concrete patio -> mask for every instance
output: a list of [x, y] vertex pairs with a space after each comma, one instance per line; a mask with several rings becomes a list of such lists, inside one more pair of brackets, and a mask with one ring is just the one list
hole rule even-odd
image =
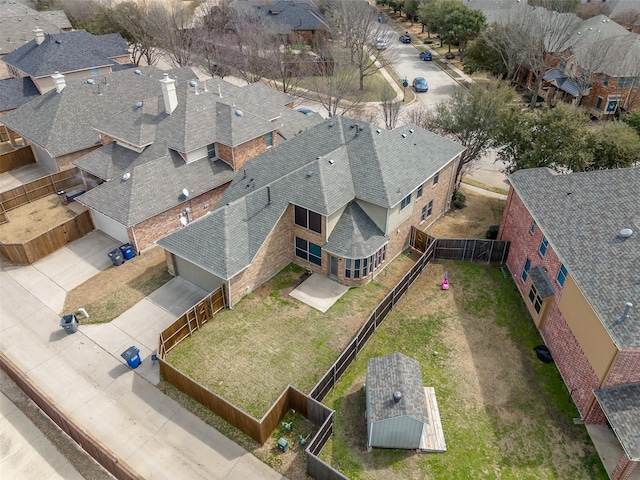
[[348, 291], [349, 287], [340, 284], [324, 276], [314, 273], [288, 295], [324, 313]]

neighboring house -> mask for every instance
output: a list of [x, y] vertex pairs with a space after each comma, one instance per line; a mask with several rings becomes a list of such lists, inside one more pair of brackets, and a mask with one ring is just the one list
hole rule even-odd
[[170, 271], [210, 291], [224, 284], [229, 306], [293, 262], [345, 285], [361, 285], [369, 281], [394, 257], [407, 247], [412, 226], [425, 228], [448, 210], [455, 168], [464, 147], [416, 126], [399, 127], [392, 131], [382, 130], [362, 121], [336, 116], [247, 162], [221, 198], [218, 208], [202, 219], [156, 242], [167, 251]]
[[611, 4], [613, 7], [610, 14], [610, 18], [626, 28], [631, 32], [640, 34], [640, 3], [636, 0], [611, 0]]
[[60, 10], [44, 11], [38, 11], [28, 7], [23, 4], [9, 1], [0, 1], [0, 8], [0, 48], [0, 79], [6, 78], [10, 76], [8, 68], [2, 61], [3, 57], [29, 42], [33, 37], [33, 30], [39, 26], [46, 34], [52, 34], [70, 31], [72, 27], [64, 12]]
[[45, 93], [56, 88], [55, 74], [65, 75], [67, 82], [78, 79], [93, 77], [99, 77], [118, 69], [122, 64], [131, 64], [131, 59], [126, 41], [117, 33], [96, 36], [84, 31], [75, 31], [56, 34], [47, 34], [40, 28], [36, 27], [33, 32], [31, 40], [2, 59], [8, 66], [13, 77], [30, 77], [41, 94]]
[[588, 424], [604, 424], [607, 419], [625, 451], [611, 478], [625, 480], [640, 459], [640, 402], [632, 397], [640, 378], [640, 214], [638, 196], [640, 189], [640, 168], [595, 171], [560, 175], [545, 168], [519, 170], [508, 177], [511, 184], [497, 239], [511, 242], [507, 264], [534, 322], [547, 344], [582, 419]]
[[323, 16], [317, 7], [311, 3], [286, 0], [278, 0], [269, 5], [257, 5], [253, 7], [264, 16], [265, 20], [274, 24], [280, 34], [286, 36], [289, 43], [312, 43], [320, 36], [326, 39], [329, 35], [329, 28], [327, 23]]
[[416, 450], [426, 452], [446, 452], [446, 446], [435, 394], [433, 387], [423, 387], [419, 362], [400, 353], [394, 353], [383, 356], [368, 359], [365, 388], [367, 428], [367, 448], [387, 448]]
[[[261, 84], [238, 87], [223, 81], [177, 81], [165, 73], [163, 79], [155, 78], [153, 88], [134, 101], [118, 105], [119, 112], [95, 127], [105, 145], [72, 162], [83, 171], [85, 183], [90, 190], [76, 200], [91, 209], [96, 227], [117, 239], [131, 244], [138, 253], [163, 236], [207, 214], [214, 208], [228, 185], [247, 160], [277, 145], [280, 140], [294, 135], [306, 126], [314, 125], [322, 121], [321, 116], [306, 117], [292, 109], [294, 98]], [[135, 71], [126, 73], [135, 80]]]

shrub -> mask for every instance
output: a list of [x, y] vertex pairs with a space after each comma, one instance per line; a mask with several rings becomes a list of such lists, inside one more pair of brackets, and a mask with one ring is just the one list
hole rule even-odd
[[433, 42], [433, 40], [431, 39], [425, 39], [423, 43], [429, 45], [431, 45]]
[[454, 202], [455, 200], [459, 201], [464, 204], [466, 201], [466, 197], [461, 191], [457, 191], [454, 197]]
[[499, 229], [499, 225], [491, 225], [487, 231], [485, 235], [486, 239], [490, 239], [495, 240], [497, 237]]
[[450, 60], [455, 58], [455, 53], [451, 52], [447, 52], [446, 54], [445, 52], [445, 58]]
[[460, 209], [464, 207], [464, 203], [462, 201], [458, 200], [454, 200], [453, 203], [453, 204], [455, 207]]

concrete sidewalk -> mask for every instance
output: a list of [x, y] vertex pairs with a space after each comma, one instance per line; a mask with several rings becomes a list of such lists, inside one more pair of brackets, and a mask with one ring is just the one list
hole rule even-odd
[[[0, 270], [0, 350], [76, 423], [93, 436], [143, 478], [220, 479], [284, 479], [282, 476], [183, 408], [152, 385], [154, 368], [148, 358], [157, 341], [160, 324], [170, 323], [179, 314], [162, 308], [162, 302], [179, 309], [183, 308], [166, 290], [146, 299], [108, 325], [82, 326], [75, 334], [67, 334], [59, 325], [58, 308], [62, 287], [52, 279], [59, 275], [49, 257], [32, 267], [9, 267], [9, 271]], [[134, 371], [118, 355], [135, 341], [144, 352], [143, 365]], [[89, 269], [94, 254], [79, 251], [84, 248], [82, 243], [74, 245], [79, 257], [85, 258]], [[193, 300], [183, 298], [188, 286], [178, 284], [174, 289], [178, 298], [188, 303]]]

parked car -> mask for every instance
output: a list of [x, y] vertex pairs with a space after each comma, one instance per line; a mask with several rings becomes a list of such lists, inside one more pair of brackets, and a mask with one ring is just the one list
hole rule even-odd
[[432, 55], [430, 52], [426, 51], [420, 53], [420, 59], [424, 61], [432, 61]]
[[411, 43], [411, 39], [409, 35], [408, 34], [404, 34], [399, 37], [399, 41], [406, 44]]
[[376, 48], [379, 50], [384, 50], [387, 48], [388, 44], [386, 40], [382, 38], [377, 38], [376, 41]]
[[315, 114], [316, 113], [312, 110], [307, 108], [300, 107], [302, 108], [297, 108], [296, 111], [301, 113], [305, 115], [311, 116]]
[[424, 77], [417, 77], [413, 79], [412, 85], [415, 92], [427, 92], [428, 90], [428, 85]]

